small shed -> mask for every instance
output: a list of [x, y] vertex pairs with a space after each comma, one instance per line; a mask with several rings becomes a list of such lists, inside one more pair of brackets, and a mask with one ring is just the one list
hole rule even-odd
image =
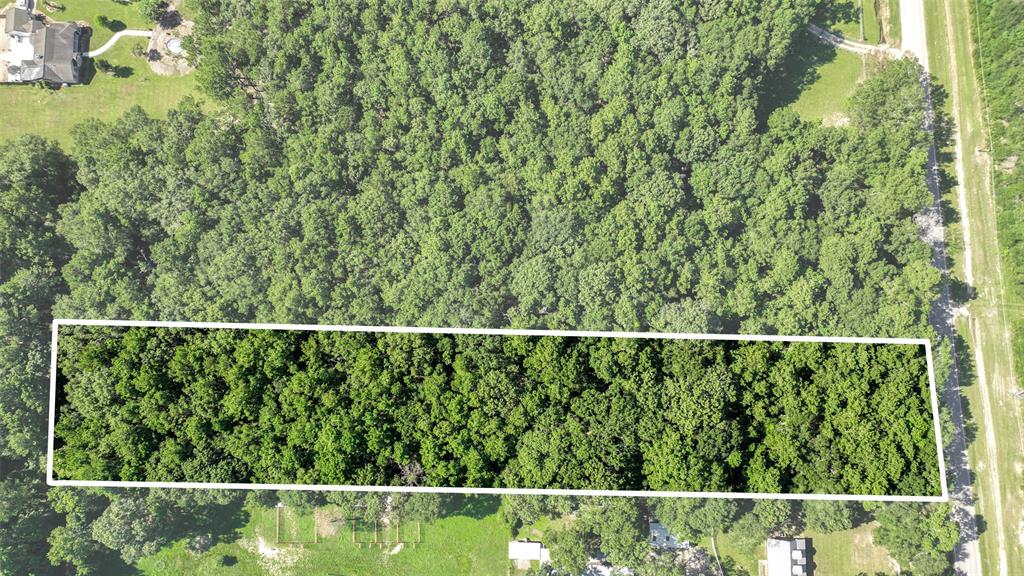
[[550, 551], [541, 542], [527, 541], [510, 541], [508, 544], [508, 555], [509, 559], [515, 561], [518, 567], [522, 566], [529, 567], [529, 563], [536, 560], [542, 564], [550, 563]]

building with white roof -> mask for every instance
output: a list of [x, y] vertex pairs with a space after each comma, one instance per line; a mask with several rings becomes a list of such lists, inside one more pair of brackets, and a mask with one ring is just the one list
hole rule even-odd
[[761, 576], [810, 576], [812, 573], [808, 558], [807, 539], [802, 538], [794, 539], [785, 539], [769, 538], [766, 543], [766, 560], [762, 561], [759, 566]]
[[510, 541], [508, 544], [508, 555], [509, 559], [515, 561], [517, 568], [529, 568], [531, 562], [536, 561], [540, 562], [541, 564], [550, 563], [550, 551], [541, 542], [527, 541]]

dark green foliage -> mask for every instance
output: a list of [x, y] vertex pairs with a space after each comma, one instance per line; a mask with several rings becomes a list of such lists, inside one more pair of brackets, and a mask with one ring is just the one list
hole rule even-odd
[[696, 542], [723, 532], [731, 525], [739, 507], [737, 501], [720, 499], [708, 500], [674, 498], [657, 500], [655, 509], [656, 517], [673, 535], [684, 540]]
[[597, 536], [601, 551], [607, 555], [609, 561], [618, 566], [636, 566], [651, 552], [647, 539], [649, 529], [644, 507], [640, 500], [624, 498], [597, 498], [588, 502], [588, 506], [580, 511], [579, 516], [582, 529]]
[[854, 525], [853, 510], [853, 504], [849, 502], [828, 500], [813, 500], [802, 503], [802, 509], [804, 518], [807, 528], [818, 532], [827, 533], [851, 529]]
[[565, 528], [554, 532], [547, 543], [551, 551], [551, 565], [557, 571], [572, 574], [578, 574], [583, 572], [590, 557], [591, 550], [588, 550], [587, 534], [578, 523], [573, 523]]
[[[56, 471], [74, 479], [556, 488], [924, 494], [937, 492], [934, 439], [923, 350], [918, 346], [412, 334], [214, 330], [62, 326], [58, 361], [67, 400], [57, 424]], [[689, 514], [690, 530], [707, 534], [732, 513], [707, 510], [707, 517]]]
[[0, 574], [44, 574], [54, 571], [47, 560], [47, 537], [59, 520], [46, 499], [42, 456], [46, 449], [46, 412], [49, 375], [49, 331], [50, 311], [53, 300], [63, 287], [59, 271], [70, 255], [69, 245], [55, 232], [59, 205], [74, 199], [78, 189], [73, 176], [75, 166], [55, 144], [33, 137], [23, 137], [0, 146]]
[[325, 504], [326, 500], [323, 494], [307, 491], [277, 491], [277, 497], [279, 502], [287, 506], [295, 509], [301, 513], [308, 513], [317, 507]]
[[89, 189], [61, 224], [77, 253], [66, 271], [72, 294], [59, 308], [72, 316], [316, 322], [323, 323], [890, 335], [930, 335], [926, 316], [938, 278], [910, 216], [930, 201], [923, 174], [928, 137], [920, 128], [924, 107], [915, 64], [894, 61], [863, 84], [852, 115], [854, 127], [842, 130], [803, 122], [787, 110], [760, 121], [751, 113], [772, 86], [771, 76], [814, 6], [781, 0], [765, 5], [734, 3], [715, 8], [674, 3], [565, 7], [549, 2], [467, 8], [386, 2], [381, 7], [205, 1], [199, 14], [200, 75], [207, 90], [234, 103], [212, 117], [188, 102], [159, 122], [134, 111], [115, 125], [91, 124], [77, 132], [79, 179]]
[[47, 399], [50, 306], [57, 293], [63, 289], [59, 271], [71, 253], [68, 245], [56, 232], [59, 205], [74, 199], [78, 189], [73, 176], [74, 165], [55, 144], [33, 137], [22, 137], [0, 148], [0, 407], [0, 457], [37, 457], [45, 451], [46, 433], [44, 411]]
[[880, 526], [874, 532], [875, 541], [886, 548], [895, 559], [903, 565], [908, 566], [914, 575], [927, 576], [937, 576], [948, 573], [949, 557], [958, 540], [958, 533], [955, 524], [950, 517], [951, 508], [950, 504], [928, 504], [896, 503], [881, 506], [874, 515]]
[[0, 574], [43, 574], [58, 573], [47, 560], [47, 537], [59, 520], [46, 499], [46, 486], [38, 470], [15, 469], [0, 456]]
[[137, 0], [138, 8], [143, 17], [153, 21], [157, 21], [165, 14], [167, 7], [167, 2], [164, 0]]
[[[998, 209], [998, 229], [1007, 283], [1017, 302], [1024, 301], [1024, 107], [1020, 101], [1024, 89], [1024, 3], [998, 0], [980, 0], [969, 4], [976, 19], [976, 41], [979, 45], [974, 52], [983, 82], [984, 96], [990, 122], [994, 184]], [[1010, 310], [1007, 314], [1013, 324], [1017, 373], [1024, 373], [1024, 315], [1017, 310]]]
[[798, 532], [793, 525], [793, 505], [791, 501], [785, 500], [759, 500], [754, 502], [752, 508], [740, 516], [729, 528], [729, 533], [733, 538], [736, 546], [749, 553], [753, 553], [762, 546], [768, 537], [787, 536], [793, 536]]

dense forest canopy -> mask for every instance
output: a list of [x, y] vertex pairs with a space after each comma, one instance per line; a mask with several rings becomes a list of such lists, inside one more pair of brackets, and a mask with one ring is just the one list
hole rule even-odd
[[58, 352], [60, 415], [56, 424], [55, 474], [69, 479], [596, 489], [937, 495], [939, 491], [934, 430], [924, 349], [918, 345], [598, 338], [120, 327], [65, 325], [60, 328]]
[[[206, 102], [185, 102], [161, 120], [135, 110], [116, 122], [81, 125], [67, 151], [35, 137], [0, 144], [0, 573], [114, 573], [163, 545], [213, 529], [243, 501], [237, 492], [49, 490], [43, 482], [49, 317], [67, 317], [704, 331], [883, 336], [932, 336], [926, 319], [938, 279], [910, 216], [929, 202], [923, 167], [930, 136], [921, 130], [925, 107], [915, 63], [889, 61], [857, 87], [847, 127], [827, 127], [803, 121], [777, 103], [808, 22], [833, 6], [812, 0], [753, 2], [596, 1], [381, 2], [201, 0], [191, 5], [197, 24], [193, 48]], [[620, 499], [624, 520], [599, 517], [578, 533], [627, 559], [640, 558], [643, 510]], [[943, 541], [924, 557], [946, 559], [948, 539], [906, 530], [894, 520], [928, 515], [922, 507], [875, 515], [894, 529], [876, 534], [906, 566], [922, 553], [910, 543]], [[778, 512], [767, 505], [736, 517], [737, 529], [759, 536], [778, 532]], [[946, 509], [937, 508], [928, 522], [948, 528]]]
[[851, 105], [851, 126], [842, 130], [803, 122], [788, 110], [761, 118], [788, 51], [817, 7], [807, 2], [743, 3], [490, 3], [471, 7], [426, 3], [209, 3], [202, 4], [199, 40], [204, 86], [229, 102], [216, 114], [188, 102], [162, 121], [133, 112], [116, 125], [86, 124], [76, 132], [78, 175], [87, 191], [66, 212], [60, 228], [76, 249], [65, 271], [71, 293], [57, 307], [65, 317], [289, 321], [325, 323], [842, 334], [907, 336], [929, 334], [926, 315], [938, 278], [911, 216], [930, 201], [923, 174], [929, 136], [922, 127], [924, 106], [917, 64], [893, 61], [861, 87]]

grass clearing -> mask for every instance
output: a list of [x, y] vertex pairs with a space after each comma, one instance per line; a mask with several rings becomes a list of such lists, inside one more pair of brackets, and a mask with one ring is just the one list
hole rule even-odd
[[[356, 536], [363, 546], [353, 544], [350, 523], [332, 506], [322, 507], [318, 525], [323, 529], [316, 544], [312, 544], [313, 511], [302, 513], [286, 508], [282, 514], [281, 531], [308, 543], [302, 544], [275, 544], [275, 509], [248, 509], [247, 522], [239, 531], [237, 541], [219, 543], [206, 553], [197, 556], [186, 550], [186, 541], [180, 541], [139, 562], [138, 566], [143, 575], [168, 576], [183, 574], [201, 574], [213, 576], [258, 575], [328, 576], [337, 575], [383, 576], [397, 574], [415, 574], [425, 576], [469, 575], [504, 576], [508, 573], [507, 542], [511, 536], [498, 510], [470, 511], [465, 515], [450, 516], [431, 523], [422, 523], [418, 532], [413, 522], [398, 526], [399, 534], [406, 543], [400, 547], [395, 543], [395, 527], [388, 532], [381, 526], [377, 532], [379, 540], [389, 539], [384, 546], [369, 546], [373, 536], [373, 524], [359, 523]], [[410, 545], [418, 536], [423, 539], [417, 546]]]
[[878, 16], [878, 10], [877, 3], [886, 0], [860, 0], [862, 4], [863, 23], [864, 33], [864, 41], [869, 43], [876, 44], [880, 43], [881, 39], [881, 23]]
[[[146, 46], [146, 38], [124, 38], [102, 57], [116, 67], [122, 67], [124, 78], [96, 72], [89, 83], [52, 90], [30, 85], [0, 85], [0, 109], [17, 111], [0, 125], [0, 140], [10, 139], [23, 134], [34, 134], [53, 139], [67, 147], [71, 142], [71, 128], [85, 120], [94, 119], [113, 121], [133, 106], [138, 105], [151, 115], [162, 116], [188, 95], [197, 95], [195, 76], [161, 76], [154, 73], [143, 59], [132, 54], [132, 45]], [[106, 0], [112, 6], [119, 5]]]
[[[97, 48], [107, 41], [117, 31], [124, 28], [147, 30], [154, 27], [154, 23], [146, 19], [140, 12], [138, 4], [134, 3], [123, 3], [112, 0], [61, 0], [65, 7], [63, 11], [51, 12], [46, 11], [43, 5], [43, 0], [39, 0], [38, 5], [40, 11], [52, 19], [60, 21], [83, 22], [91, 27], [90, 49]], [[99, 15], [108, 18], [109, 26], [101, 26], [98, 20]]]
[[[55, 140], [67, 148], [71, 143], [71, 128], [87, 119], [115, 120], [131, 107], [139, 104], [150, 115], [163, 116], [187, 95], [197, 95], [195, 76], [161, 76], [154, 73], [142, 58], [133, 54], [133, 49], [144, 49], [147, 44], [146, 38], [123, 38], [101, 58], [119, 69], [117, 77], [93, 70], [92, 62], [86, 63], [86, 77], [89, 83], [52, 90], [31, 85], [0, 85], [0, 109], [15, 111], [0, 126], [0, 141], [26, 134], [34, 134]], [[65, 11], [46, 14], [57, 20], [86, 22], [93, 28], [91, 47], [97, 47], [111, 37], [113, 32], [96, 24], [96, 18], [102, 15], [129, 28], [149, 29], [153, 24], [143, 18], [136, 4], [123, 4], [110, 0], [64, 0]]]
[[817, 567], [817, 573], [855, 576], [860, 573], [873, 574], [883, 573], [888, 574], [894, 572], [894, 567], [886, 549], [873, 543], [873, 531], [879, 524], [871, 522], [853, 529], [827, 534], [816, 533], [808, 531], [805, 535], [812, 539], [812, 544], [815, 550], [814, 561]]
[[864, 64], [862, 56], [844, 51], [836, 51], [835, 58], [816, 67], [817, 79], [802, 91], [796, 101], [790, 105], [803, 119], [824, 121], [828, 124], [841, 124], [846, 117], [847, 101], [851, 97], [864, 73]]
[[821, 23], [827, 28], [840, 33], [844, 37], [850, 39], [857, 40], [861, 40], [861, 23], [858, 14], [858, 4], [863, 0], [853, 0], [853, 2], [848, 2], [844, 10], [837, 10], [836, 20], [831, 22], [825, 22]]
[[901, 39], [901, 31], [900, 8], [899, 0], [877, 0], [881, 2], [886, 2], [888, 15], [888, 24], [889, 30], [887, 39], [890, 45], [899, 46]]
[[549, 531], [555, 532], [566, 527], [573, 522], [573, 518], [569, 516], [562, 516], [557, 518], [553, 518], [548, 516], [543, 516], [536, 522], [530, 525], [522, 525], [515, 536], [518, 539], [542, 540]]
[[842, 124], [846, 116], [846, 102], [866, 72], [862, 57], [823, 44], [809, 33], [805, 33], [797, 40], [798, 44], [790, 54], [772, 82], [766, 88], [759, 116], [764, 120], [772, 112], [781, 108], [790, 108], [805, 120], [814, 121], [824, 121], [830, 124]]
[[[890, 574], [896, 572], [886, 549], [873, 543], [872, 532], [878, 526], [874, 521], [852, 529], [826, 534], [805, 530], [801, 536], [810, 538], [814, 553], [812, 559], [816, 567], [815, 573], [833, 576], [856, 576], [863, 573], [874, 575], [879, 573]], [[758, 561], [765, 558], [764, 545], [759, 546], [757, 552], [752, 554], [738, 548], [732, 536], [726, 533], [716, 539], [719, 554], [724, 562], [729, 557], [739, 569], [745, 570], [751, 575], [758, 574]], [[710, 548], [710, 542], [701, 542], [702, 546]]]
[[[735, 567], [745, 571], [751, 575], [758, 574], [758, 560], [765, 558], [765, 550], [762, 544], [754, 553], [744, 550], [739, 546], [737, 546], [735, 537], [728, 533], [717, 535], [715, 542], [719, 557], [724, 565], [730, 564], [730, 559]], [[710, 539], [698, 543], [701, 546], [711, 551]]]

